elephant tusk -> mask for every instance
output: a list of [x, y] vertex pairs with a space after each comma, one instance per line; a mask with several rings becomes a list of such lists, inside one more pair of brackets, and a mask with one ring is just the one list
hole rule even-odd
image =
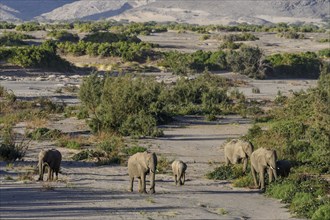
[[270, 167], [272, 170], [276, 170], [271, 166]]

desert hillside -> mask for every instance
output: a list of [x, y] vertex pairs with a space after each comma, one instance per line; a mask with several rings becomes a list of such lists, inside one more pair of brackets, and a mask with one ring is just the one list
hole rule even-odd
[[85, 0], [42, 0], [38, 1], [32, 0], [21, 1], [5, 0], [0, 0], [0, 20], [7, 21], [25, 21], [34, 20], [50, 22], [53, 21], [91, 20], [108, 19], [136, 21], [158, 21], [162, 22], [169, 21], [193, 23], [202, 24], [229, 24], [235, 22], [245, 22], [257, 24], [262, 24], [270, 22], [312, 22], [319, 23], [329, 19], [330, 3], [326, 0], [288, 0], [284, 1], [254, 0], [235, 0], [231, 1], [221, 0], [205, 0], [201, 1], [193, 0], [175, 0], [171, 1], [155, 0], [108, 0], [110, 1], [98, 0], [89, 1]]

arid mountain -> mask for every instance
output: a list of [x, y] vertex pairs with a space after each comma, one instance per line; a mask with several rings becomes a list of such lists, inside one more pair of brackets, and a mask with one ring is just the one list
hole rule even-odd
[[257, 24], [261, 24], [271, 22], [313, 22], [318, 23], [330, 18], [330, 0], [134, 0], [30, 0], [0, 0], [0, 20], [11, 21], [26, 21], [30, 20], [47, 21], [59, 21], [113, 19], [118, 20], [122, 19], [132, 21], [172, 21], [203, 24], [226, 24], [234, 22], [245, 22]]

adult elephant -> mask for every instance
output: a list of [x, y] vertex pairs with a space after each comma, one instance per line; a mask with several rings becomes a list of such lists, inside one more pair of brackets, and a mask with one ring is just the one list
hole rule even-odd
[[[254, 181], [255, 186], [260, 188], [263, 190], [265, 187], [265, 170], [267, 169], [269, 177], [269, 182], [273, 182], [273, 174], [276, 180], [277, 178], [276, 165], [277, 155], [275, 150], [271, 150], [263, 148], [259, 148], [251, 154], [251, 170]], [[257, 183], [256, 173], [259, 173], [259, 183]]]
[[157, 157], [155, 153], [140, 152], [131, 156], [128, 161], [128, 172], [130, 180], [130, 187], [129, 189], [132, 193], [133, 189], [133, 187], [134, 177], [138, 178], [139, 185], [138, 190], [141, 193], [147, 193], [146, 190], [146, 175], [150, 173], [150, 193], [155, 193], [155, 174], [157, 167]]
[[252, 153], [254, 148], [251, 142], [237, 139], [234, 139], [225, 144], [224, 148], [225, 160], [225, 164], [229, 166], [229, 163], [234, 164], [241, 162], [243, 163], [243, 172], [245, 173], [247, 168], [248, 160]]
[[57, 150], [55, 149], [52, 149], [48, 150], [41, 150], [38, 156], [39, 177], [38, 181], [43, 181], [43, 177], [45, 170], [46, 167], [48, 167], [48, 176], [47, 181], [52, 181], [54, 177], [54, 171], [56, 174], [56, 180], [58, 179], [58, 175], [60, 168], [62, 157], [61, 153]]

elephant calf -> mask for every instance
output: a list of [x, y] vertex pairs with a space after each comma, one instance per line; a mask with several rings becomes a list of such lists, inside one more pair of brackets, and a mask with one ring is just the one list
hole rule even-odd
[[248, 159], [251, 155], [253, 151], [253, 146], [251, 142], [235, 139], [234, 139], [229, 142], [225, 144], [224, 148], [225, 160], [225, 164], [228, 165], [230, 164], [228, 163], [235, 164], [241, 162], [239, 161], [243, 162], [243, 170], [244, 174], [247, 168]]
[[133, 187], [134, 177], [138, 178], [139, 186], [138, 191], [141, 193], [146, 193], [146, 175], [150, 173], [150, 193], [155, 193], [155, 174], [157, 167], [157, 157], [155, 153], [140, 152], [131, 156], [128, 161], [128, 173], [130, 178], [130, 182], [129, 191], [133, 192]]
[[277, 170], [277, 175], [283, 177], [287, 177], [289, 175], [290, 171], [290, 170], [292, 166], [290, 162], [291, 161], [285, 160], [278, 160], [276, 163], [277, 168], [276, 172]]
[[38, 164], [39, 170], [39, 181], [43, 181], [43, 177], [45, 170], [46, 167], [48, 167], [48, 176], [47, 181], [52, 181], [54, 177], [54, 171], [56, 174], [56, 180], [58, 179], [58, 175], [60, 168], [62, 157], [61, 153], [57, 150], [55, 149], [51, 149], [49, 150], [41, 150], [41, 152], [39, 154], [39, 160]]
[[185, 174], [187, 167], [186, 163], [180, 160], [175, 160], [172, 164], [172, 169], [174, 177], [175, 183], [177, 185], [178, 181], [180, 185], [184, 185], [185, 181]]
[[[273, 174], [276, 180], [277, 178], [276, 165], [277, 155], [275, 150], [270, 150], [263, 148], [259, 148], [251, 154], [251, 170], [254, 181], [255, 186], [258, 187], [258, 186], [263, 190], [265, 187], [265, 170], [268, 169], [269, 181], [270, 182], [272, 182], [273, 178]], [[259, 173], [259, 185], [257, 182], [256, 173]]]

